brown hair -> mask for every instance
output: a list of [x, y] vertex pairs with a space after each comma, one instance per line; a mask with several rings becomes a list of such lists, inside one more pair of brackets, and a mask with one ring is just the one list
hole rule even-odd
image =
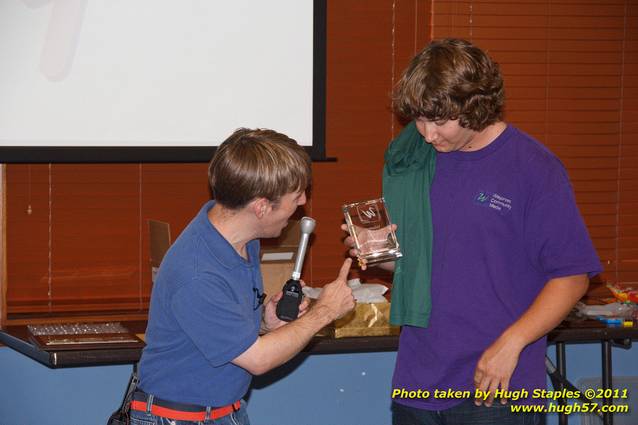
[[465, 40], [455, 39], [443, 39], [431, 43], [422, 51], [414, 57], [395, 88], [393, 103], [395, 112], [406, 118], [413, 119], [424, 117], [431, 121], [458, 119], [461, 127], [479, 131], [502, 119], [505, 100], [503, 82], [498, 65], [483, 51]]
[[256, 198], [263, 197], [275, 203], [285, 194], [308, 189], [311, 179], [311, 163], [308, 154], [292, 139], [283, 134], [267, 129], [250, 129], [242, 128], [237, 130], [218, 147], [209, 165], [209, 181], [215, 200], [229, 209], [240, 209]]

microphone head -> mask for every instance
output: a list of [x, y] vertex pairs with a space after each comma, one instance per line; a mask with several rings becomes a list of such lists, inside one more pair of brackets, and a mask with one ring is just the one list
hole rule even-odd
[[303, 217], [300, 222], [300, 229], [302, 234], [311, 234], [315, 228], [316, 222], [315, 220], [309, 217]]

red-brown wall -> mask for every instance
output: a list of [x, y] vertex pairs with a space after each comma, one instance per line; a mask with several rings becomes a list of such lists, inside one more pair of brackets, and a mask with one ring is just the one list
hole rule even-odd
[[[7, 166], [7, 238], [8, 282], [7, 294], [9, 314], [82, 310], [124, 310], [144, 307], [150, 290], [147, 220], [153, 219], [170, 222], [174, 239], [208, 197], [206, 164], [72, 164], [34, 165], [23, 164]], [[337, 159], [333, 162], [317, 162], [313, 164], [314, 182], [310, 199], [304, 210], [305, 214], [313, 216], [318, 223], [304, 272], [304, 279], [315, 286], [333, 279], [344, 256], [341, 203], [379, 196], [383, 152], [389, 140], [400, 128], [390, 111], [390, 93], [394, 82], [410, 57], [425, 44], [427, 37], [428, 1], [328, 1], [326, 146], [328, 156]]]

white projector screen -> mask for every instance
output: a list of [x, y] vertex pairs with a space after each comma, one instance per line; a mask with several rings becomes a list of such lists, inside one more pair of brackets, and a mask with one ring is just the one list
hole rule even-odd
[[0, 162], [208, 161], [215, 147], [239, 127], [270, 128], [286, 134], [308, 148], [314, 157], [323, 156], [325, 92], [325, 0], [1, 0], [0, 5]]

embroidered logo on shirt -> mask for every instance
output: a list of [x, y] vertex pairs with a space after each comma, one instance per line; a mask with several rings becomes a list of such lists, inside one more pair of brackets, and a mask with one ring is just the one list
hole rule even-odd
[[490, 208], [496, 210], [502, 214], [509, 213], [512, 208], [512, 201], [508, 198], [499, 194], [485, 191], [480, 191], [474, 198], [474, 202], [478, 205]]

